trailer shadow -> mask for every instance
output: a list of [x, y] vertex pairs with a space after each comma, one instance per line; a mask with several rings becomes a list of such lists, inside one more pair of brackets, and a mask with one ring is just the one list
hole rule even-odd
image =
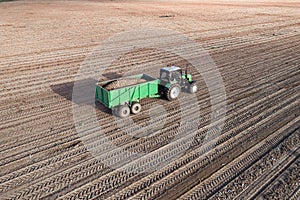
[[[95, 92], [97, 80], [89, 78], [90, 79], [79, 80], [81, 81], [76, 81], [76, 86], [74, 81], [60, 84], [52, 85], [50, 86], [53, 92], [63, 97], [67, 100], [72, 102], [78, 105], [88, 105], [96, 108], [103, 112], [110, 114], [111, 114], [111, 110], [107, 108], [103, 105], [95, 100]], [[76, 94], [74, 92], [75, 90]]]
[[52, 91], [70, 101], [72, 101], [72, 97], [74, 82], [72, 81], [73, 82], [69, 82], [60, 84], [52, 85], [50, 86], [52, 90]]
[[1, 2], [5, 2], [18, 1], [16, 0], [0, 0], [0, 4]]
[[108, 80], [120, 78], [122, 77], [122, 75], [118, 73], [114, 72], [106, 72], [108, 73], [104, 73], [103, 76], [107, 78]]

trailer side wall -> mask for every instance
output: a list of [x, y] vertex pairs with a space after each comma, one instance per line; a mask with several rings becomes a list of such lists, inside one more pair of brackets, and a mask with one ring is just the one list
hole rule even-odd
[[157, 79], [153, 79], [153, 80], [138, 84], [122, 88], [115, 89], [113, 90], [109, 90], [109, 91], [102, 87], [98, 85], [96, 87], [96, 100], [100, 101], [102, 104], [109, 108], [116, 107], [114, 106], [122, 105], [126, 103], [130, 103], [138, 101], [144, 98], [150, 97], [155, 95], [158, 94], [158, 86], [160, 81]]

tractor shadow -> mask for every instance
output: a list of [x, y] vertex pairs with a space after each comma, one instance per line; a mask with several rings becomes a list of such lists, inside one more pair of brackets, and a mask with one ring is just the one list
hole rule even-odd
[[99, 102], [95, 100], [95, 91], [96, 87], [95, 87], [98, 81], [94, 79], [88, 78], [90, 79], [86, 79], [74, 82], [75, 81], [60, 84], [52, 85], [50, 86], [53, 92], [65, 98], [65, 99], [78, 105], [88, 105], [96, 108], [102, 112], [106, 113], [111, 114], [111, 110], [106, 107]]

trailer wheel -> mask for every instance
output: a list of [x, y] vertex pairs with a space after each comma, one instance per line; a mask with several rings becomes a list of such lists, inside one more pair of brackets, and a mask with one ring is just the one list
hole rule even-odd
[[188, 90], [189, 88], [189, 93], [193, 94], [197, 92], [198, 88], [197, 84], [195, 83], [197, 82], [194, 82], [190, 84]]
[[114, 114], [122, 118], [124, 118], [128, 116], [129, 116], [130, 112], [130, 110], [128, 106], [126, 105], [121, 105], [123, 106], [119, 106], [115, 109], [113, 111]]
[[132, 104], [131, 109], [131, 113], [136, 114], [140, 112], [142, 108], [141, 104], [140, 104], [136, 102]]
[[181, 89], [179, 85], [177, 84], [173, 84], [175, 85], [171, 85], [168, 89], [166, 93], [166, 96], [169, 101], [170, 101], [174, 100], [178, 98], [181, 91]]

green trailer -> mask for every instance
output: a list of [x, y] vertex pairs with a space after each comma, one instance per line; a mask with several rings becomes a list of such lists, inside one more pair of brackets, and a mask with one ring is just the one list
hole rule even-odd
[[182, 75], [182, 70], [178, 67], [173, 66], [171, 67], [165, 67], [160, 70], [160, 78], [156, 79], [148, 75], [144, 74], [140, 74], [102, 82], [97, 83], [95, 96], [97, 101], [101, 102], [105, 107], [112, 109], [114, 114], [120, 117], [127, 117], [130, 113], [136, 114], [141, 111], [141, 105], [139, 101], [145, 98], [154, 98], [164, 96], [170, 101], [174, 100], [178, 97], [180, 93], [182, 88], [186, 88], [191, 93], [195, 93], [197, 90], [197, 86], [192, 79], [191, 75], [186, 73]]

